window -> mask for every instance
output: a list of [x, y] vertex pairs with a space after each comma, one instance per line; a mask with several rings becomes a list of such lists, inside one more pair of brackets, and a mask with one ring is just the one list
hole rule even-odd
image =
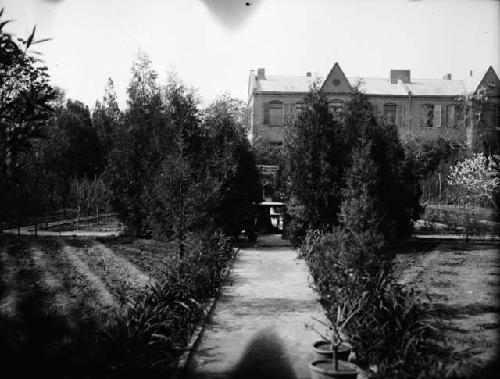
[[434, 127], [438, 128], [447, 123], [447, 117], [446, 113], [448, 111], [441, 105], [426, 104], [422, 106], [422, 126], [429, 127]]
[[434, 105], [429, 104], [425, 104], [424, 106], [423, 104], [423, 125], [427, 127], [433, 127], [434, 125]]
[[397, 105], [392, 103], [388, 103], [383, 105], [383, 117], [385, 122], [389, 125], [394, 125], [396, 124], [397, 116]]
[[271, 125], [282, 125], [283, 121], [283, 105], [281, 102], [277, 101], [273, 101], [270, 103], [269, 110], [269, 121]]
[[298, 113], [299, 113], [303, 110], [304, 104], [304, 103], [300, 101], [296, 103], [295, 104], [295, 112]]
[[343, 111], [344, 103], [342, 100], [331, 100], [333, 101], [329, 102], [329, 108], [331, 112], [335, 115], [338, 115]]

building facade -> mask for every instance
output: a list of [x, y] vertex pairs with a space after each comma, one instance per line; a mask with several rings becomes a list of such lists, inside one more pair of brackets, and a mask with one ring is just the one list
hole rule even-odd
[[[336, 62], [326, 77], [315, 77], [310, 72], [303, 76], [268, 76], [263, 68], [250, 72], [248, 87], [248, 134], [251, 141], [264, 141], [274, 144], [282, 144], [287, 123], [301, 109], [305, 95], [315, 82], [326, 96], [332, 113], [341, 116], [344, 106], [349, 100], [355, 86], [367, 95], [376, 113], [385, 123], [397, 125], [401, 139], [409, 140], [418, 138], [426, 140], [442, 138], [471, 148], [480, 139], [479, 135], [488, 134], [489, 138], [498, 134], [499, 124], [500, 80], [491, 66], [483, 73], [475, 74], [471, 73], [465, 80], [453, 80], [450, 74], [444, 75], [442, 79], [412, 79], [410, 70], [391, 70], [388, 78], [347, 77]], [[481, 103], [481, 117], [473, 117], [478, 113], [472, 108]], [[481, 102], [470, 100], [482, 94]], [[469, 108], [463, 104], [472, 104]]]

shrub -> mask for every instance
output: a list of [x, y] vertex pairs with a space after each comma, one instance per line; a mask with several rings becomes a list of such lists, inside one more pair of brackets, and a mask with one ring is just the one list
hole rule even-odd
[[371, 277], [363, 283], [362, 288], [366, 295], [365, 309], [347, 326], [347, 332], [356, 350], [360, 363], [365, 366], [373, 366], [374, 377], [387, 378], [414, 378], [429, 368], [430, 357], [443, 352], [437, 343], [439, 339], [439, 333], [435, 323], [429, 317], [430, 311], [429, 306], [418, 299], [420, 295], [413, 288], [396, 283], [389, 270], [381, 268], [377, 275]]
[[371, 252], [362, 250], [354, 244], [346, 243], [350, 238], [342, 228], [337, 228], [332, 232], [308, 231], [300, 250], [300, 256], [306, 260], [328, 319], [333, 323], [337, 316], [337, 310], [339, 305], [348, 310], [353, 309], [361, 304], [361, 308], [346, 326], [345, 331], [356, 352], [360, 366], [376, 368], [373, 373], [374, 377], [389, 378], [412, 378], [429, 369], [440, 372], [434, 362], [430, 362], [429, 356], [445, 352], [437, 344], [440, 335], [434, 322], [430, 320], [430, 310], [428, 305], [420, 300], [421, 296], [413, 288], [396, 283], [392, 274], [390, 260], [377, 249]]
[[323, 306], [331, 323], [335, 325], [339, 307], [346, 310], [348, 314], [356, 310], [344, 330], [354, 346], [361, 366], [374, 368], [373, 376], [385, 378], [414, 378], [428, 367], [428, 352], [437, 351], [434, 339], [438, 334], [430, 319], [427, 305], [421, 302], [418, 295], [412, 288], [397, 284], [393, 278], [391, 256], [386, 252], [384, 236], [393, 225], [383, 220], [390, 217], [381, 205], [383, 201], [379, 194], [381, 180], [377, 176], [378, 169], [370, 155], [370, 142], [355, 151], [351, 168], [348, 172], [340, 210], [339, 225], [328, 232], [313, 230], [307, 232], [300, 249], [300, 255], [308, 264]]
[[101, 341], [104, 346], [107, 360], [107, 370], [114, 375], [127, 375], [131, 373], [156, 372], [164, 372], [172, 369], [197, 324], [206, 312], [203, 302], [216, 295], [225, 271], [233, 255], [233, 250], [228, 238], [217, 233], [207, 237], [191, 236], [186, 243], [187, 251], [182, 263], [184, 268], [180, 274], [177, 264], [168, 268], [163, 279], [153, 283], [134, 300], [122, 308], [102, 330]]

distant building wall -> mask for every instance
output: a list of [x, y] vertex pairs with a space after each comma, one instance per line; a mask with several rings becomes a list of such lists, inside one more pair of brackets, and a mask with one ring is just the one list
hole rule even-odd
[[[471, 147], [477, 139], [479, 127], [498, 134], [500, 91], [497, 74], [490, 68], [482, 80], [477, 82], [477, 87], [487, 82], [496, 84], [495, 91], [489, 100], [491, 104], [485, 115], [483, 125], [464, 125], [456, 122], [464, 116], [459, 114], [457, 98], [465, 93], [458, 90], [450, 94], [450, 85], [458, 88], [462, 81], [451, 81], [451, 75], [447, 74], [441, 79], [432, 81], [428, 88], [436, 87], [438, 91], [447, 91], [449, 95], [413, 95], [407, 86], [419, 84], [418, 80], [412, 84], [410, 70], [392, 70], [388, 79], [376, 79], [375, 85], [381, 86], [382, 90], [387, 91], [387, 85], [403, 95], [378, 94], [373, 92], [366, 95], [374, 108], [375, 114], [387, 122], [396, 124], [402, 139], [417, 138], [430, 141], [441, 138], [462, 143], [466, 141]], [[277, 144], [282, 143], [286, 129], [286, 122], [302, 104], [308, 89], [301, 91], [290, 91], [289, 88], [300, 85], [305, 86], [304, 81], [300, 82], [296, 77], [290, 79], [285, 77], [283, 86], [287, 90], [280, 91], [275, 89], [279, 84], [280, 77], [266, 77], [265, 70], [259, 68], [257, 77], [252, 70], [249, 82], [249, 118], [248, 128], [251, 141], [261, 140]], [[333, 112], [350, 101], [349, 89], [352, 88], [339, 66], [335, 64], [328, 77], [324, 79], [321, 89], [325, 94]], [[259, 83], [267, 82], [273, 86], [273, 91], [260, 87]], [[310, 79], [310, 73], [306, 73], [307, 79]]]

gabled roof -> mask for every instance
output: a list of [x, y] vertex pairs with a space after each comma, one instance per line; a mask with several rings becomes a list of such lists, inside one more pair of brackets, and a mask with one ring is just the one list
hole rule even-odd
[[350, 83], [346, 77], [344, 73], [337, 62], [336, 62], [332, 68], [330, 72], [324, 81], [321, 87], [321, 91], [331, 93], [352, 93], [353, 89]]
[[[462, 80], [430, 79], [411, 79], [411, 83], [404, 83], [400, 81], [392, 84], [390, 78], [375, 78], [353, 77], [346, 78], [337, 63], [336, 63], [327, 77], [313, 76], [267, 76], [266, 79], [256, 80], [255, 90], [265, 92], [308, 92], [314, 82], [320, 83], [322, 91], [329, 93], [343, 93], [350, 92], [349, 87], [354, 87], [359, 83], [360, 89], [368, 95], [407, 96], [409, 91], [416, 96], [456, 96], [476, 91], [479, 86], [492, 82], [500, 89], [500, 82], [498, 77], [492, 67], [488, 68], [485, 72], [478, 73], [466, 79]], [[329, 85], [335, 78], [341, 82], [337, 86]]]

